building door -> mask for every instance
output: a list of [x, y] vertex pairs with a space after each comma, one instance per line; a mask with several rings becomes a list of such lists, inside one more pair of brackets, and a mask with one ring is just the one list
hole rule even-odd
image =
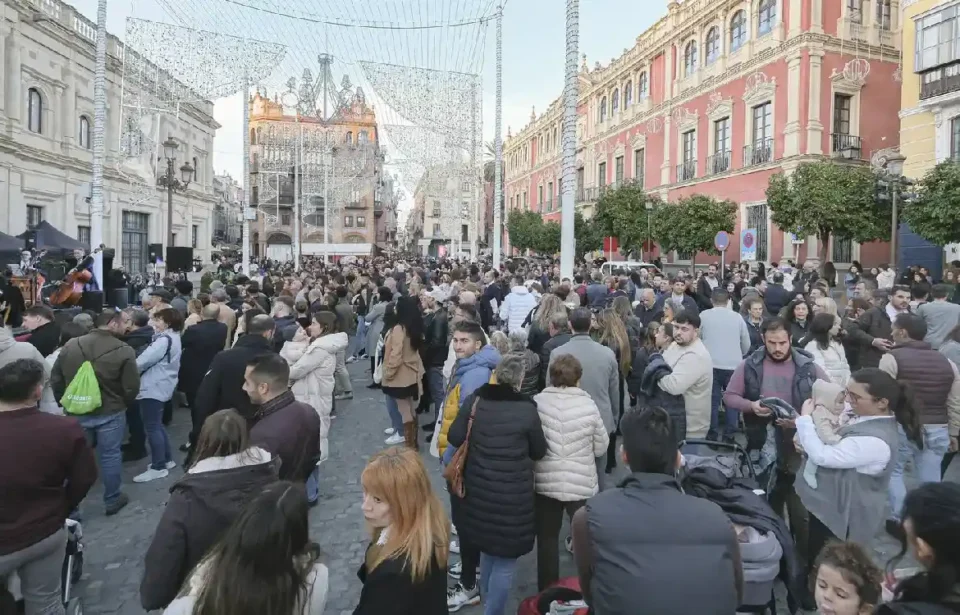
[[122, 264], [125, 270], [131, 275], [147, 272], [148, 248], [149, 215], [144, 213], [123, 211], [122, 216]]

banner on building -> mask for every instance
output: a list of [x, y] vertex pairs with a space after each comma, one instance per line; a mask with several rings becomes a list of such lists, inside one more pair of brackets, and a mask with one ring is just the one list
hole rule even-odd
[[755, 261], [757, 257], [757, 229], [745, 229], [741, 231], [740, 242], [741, 252], [740, 261]]

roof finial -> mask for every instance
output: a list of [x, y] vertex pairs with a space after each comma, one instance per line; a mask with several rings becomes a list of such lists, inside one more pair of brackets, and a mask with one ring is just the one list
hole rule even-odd
[[530, 121], [532, 122], [536, 120], [536, 115], [535, 106], [532, 106]]

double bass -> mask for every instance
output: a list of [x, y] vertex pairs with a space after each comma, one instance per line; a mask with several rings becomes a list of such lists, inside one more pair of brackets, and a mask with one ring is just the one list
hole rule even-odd
[[68, 273], [60, 283], [59, 287], [50, 298], [51, 305], [59, 307], [71, 307], [79, 304], [83, 295], [84, 285], [90, 282], [93, 278], [93, 274], [87, 268], [87, 260], [103, 250], [105, 246], [102, 244], [79, 261], [76, 267]]

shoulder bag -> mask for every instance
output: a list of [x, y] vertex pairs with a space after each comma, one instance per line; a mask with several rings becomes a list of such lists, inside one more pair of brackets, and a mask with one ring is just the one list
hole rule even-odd
[[443, 471], [443, 477], [449, 484], [450, 492], [462, 499], [465, 495], [465, 486], [463, 480], [463, 475], [468, 453], [470, 435], [472, 430], [472, 426], [474, 421], [479, 398], [475, 398], [471, 408], [465, 440], [457, 449], [450, 462]]

